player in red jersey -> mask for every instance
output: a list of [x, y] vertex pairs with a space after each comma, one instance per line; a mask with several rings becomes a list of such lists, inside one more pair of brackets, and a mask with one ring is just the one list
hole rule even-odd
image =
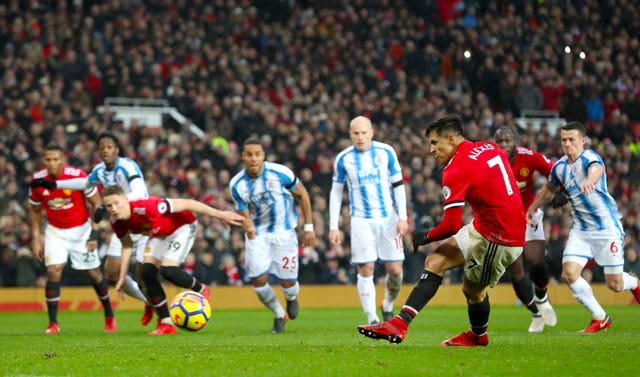
[[[530, 268], [530, 274], [534, 284], [534, 290], [530, 279], [526, 276], [522, 256], [509, 266], [508, 271], [515, 292], [520, 301], [532, 312], [532, 319], [528, 332], [542, 332], [545, 325], [555, 326], [557, 322], [557, 316], [547, 297], [547, 286], [549, 282], [549, 275], [545, 260], [545, 237], [542, 225], [543, 211], [538, 209], [534, 217], [538, 225], [527, 225], [525, 235], [525, 244], [523, 254]], [[505, 126], [498, 129], [495, 134], [495, 142], [507, 153], [523, 202], [524, 208], [529, 208], [535, 197], [533, 190], [533, 178], [536, 171], [545, 177], [549, 177], [553, 162], [540, 153], [516, 144], [517, 136], [515, 129]]]
[[[58, 305], [60, 297], [60, 282], [65, 264], [70, 259], [73, 268], [84, 272], [89, 278], [104, 308], [105, 322], [105, 332], [115, 332], [117, 328], [109, 297], [108, 285], [100, 269], [100, 261], [96, 249], [97, 245], [96, 234], [92, 228], [89, 209], [86, 204], [87, 199], [94, 209], [100, 205], [100, 197], [94, 187], [83, 191], [56, 189], [32, 188], [29, 193], [33, 252], [36, 259], [45, 263], [47, 270], [47, 282], [45, 288], [45, 294], [49, 318], [49, 326], [45, 331], [46, 335], [59, 333], [60, 329], [57, 320]], [[49, 144], [44, 151], [44, 162], [45, 168], [35, 173], [32, 179], [46, 178], [52, 181], [87, 177], [86, 173], [75, 167], [64, 165], [65, 157], [61, 147]], [[42, 211], [46, 211], [47, 221], [44, 233], [44, 243], [40, 233], [43, 220]]]
[[160, 319], [157, 329], [151, 332], [152, 335], [173, 334], [177, 331], [169, 315], [166, 295], [158, 278], [158, 272], [168, 281], [180, 287], [191, 289], [202, 294], [209, 300], [209, 288], [180, 268], [193, 244], [198, 224], [194, 212], [217, 218], [229, 225], [243, 225], [244, 217], [231, 211], [221, 211], [192, 199], [171, 199], [152, 196], [147, 198], [130, 201], [120, 186], [112, 185], [105, 188], [102, 192], [103, 203], [110, 215], [110, 222], [115, 234], [123, 242], [120, 275], [116, 288], [119, 297], [124, 298], [124, 287], [133, 248], [131, 234], [144, 234], [150, 237], [145, 249], [141, 271], [141, 276], [148, 296]]
[[[490, 308], [486, 287], [494, 287], [509, 265], [521, 255], [525, 240], [525, 222], [522, 201], [506, 153], [494, 143], [486, 141], [472, 142], [464, 139], [462, 123], [458, 116], [447, 115], [430, 124], [425, 132], [430, 144], [430, 150], [438, 162], [445, 166], [442, 177], [444, 200], [444, 216], [439, 225], [429, 231], [421, 230], [415, 232], [413, 241], [415, 249], [430, 242], [443, 240], [425, 261], [425, 268], [418, 283], [413, 289], [399, 314], [392, 319], [377, 325], [359, 326], [358, 331], [365, 336], [375, 339], [384, 339], [399, 344], [405, 337], [409, 324], [435, 294], [441, 283], [445, 272], [452, 268], [464, 266], [463, 292], [467, 299], [471, 330], [442, 342], [442, 346], [486, 346], [488, 342], [487, 330]], [[474, 220], [469, 224], [462, 226], [462, 208], [467, 201], [474, 213]]]

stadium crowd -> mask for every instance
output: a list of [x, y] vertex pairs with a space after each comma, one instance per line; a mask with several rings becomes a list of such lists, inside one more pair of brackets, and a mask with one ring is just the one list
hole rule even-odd
[[[394, 145], [405, 172], [411, 227], [437, 224], [441, 214], [440, 168], [428, 151], [423, 134], [427, 123], [448, 112], [462, 116], [468, 140], [493, 139], [493, 132], [502, 125], [514, 126], [522, 110], [552, 110], [568, 121], [580, 121], [588, 126], [591, 146], [605, 159], [609, 187], [624, 216], [626, 269], [639, 273], [640, 180], [640, 17], [638, 5], [628, 0], [595, 1], [371, 0], [335, 1], [237, 0], [147, 1], [139, 0], [97, 1], [10, 0], [0, 8], [0, 286], [42, 286], [44, 268], [32, 258], [27, 199], [30, 176], [41, 167], [41, 151], [52, 142], [65, 148], [69, 163], [88, 171], [99, 161], [95, 140], [101, 131], [118, 133], [122, 152], [140, 164], [152, 195], [193, 198], [223, 209], [233, 209], [228, 185], [231, 176], [242, 168], [239, 146], [250, 136], [262, 137], [268, 160], [285, 164], [298, 174], [312, 197], [316, 235], [315, 247], [301, 247], [299, 280], [303, 284], [353, 284], [356, 270], [349, 263], [349, 241], [333, 248], [328, 241], [328, 203], [334, 156], [349, 144], [348, 125], [351, 118], [362, 113], [374, 121], [375, 139]], [[214, 220], [201, 217], [198, 238], [184, 267], [206, 284], [245, 285], [242, 229], [229, 230]], [[107, 107], [97, 112], [107, 97], [166, 99], [205, 133], [202, 139], [184, 125], [167, 120], [165, 128], [123, 122]], [[548, 209], [545, 216], [548, 257], [554, 278], [559, 280], [561, 255], [571, 219], [567, 208]], [[530, 124], [520, 130], [522, 144], [555, 159], [563, 154], [555, 134], [543, 124], [539, 129]], [[413, 253], [406, 245], [405, 282], [415, 281], [423, 266], [425, 253]], [[65, 284], [83, 284], [78, 275], [68, 272]], [[601, 269], [587, 269], [593, 280], [603, 279]], [[108, 223], [102, 222], [101, 240], [109, 240]], [[446, 279], [457, 283], [462, 276], [455, 271]], [[347, 221], [340, 228], [348, 235]]]

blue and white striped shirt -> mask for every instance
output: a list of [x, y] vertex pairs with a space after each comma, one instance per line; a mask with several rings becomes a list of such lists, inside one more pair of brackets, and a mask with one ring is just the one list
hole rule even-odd
[[292, 170], [283, 165], [265, 161], [261, 175], [255, 178], [250, 177], [244, 169], [235, 175], [230, 181], [231, 193], [238, 211], [248, 210], [255, 225], [257, 234], [266, 233], [295, 229], [298, 222], [298, 216], [292, 191], [296, 188], [299, 182]]
[[584, 231], [598, 231], [606, 229], [617, 229], [622, 235], [624, 232], [620, 220], [622, 216], [619, 211], [615, 200], [608, 192], [607, 187], [606, 172], [595, 185], [595, 191], [589, 195], [585, 195], [580, 188], [586, 181], [589, 167], [593, 164], [601, 164], [604, 168], [604, 163], [601, 157], [592, 150], [586, 148], [573, 163], [569, 163], [566, 155], [559, 159], [554, 165], [550, 174], [549, 183], [556, 187], [560, 185], [564, 186], [570, 198], [573, 219], [572, 228]]
[[101, 185], [105, 187], [111, 185], [117, 185], [121, 187], [130, 200], [144, 198], [149, 196], [145, 182], [142, 192], [133, 192], [131, 181], [136, 178], [140, 178], [144, 183], [144, 177], [142, 172], [137, 163], [130, 159], [125, 157], [118, 157], [113, 170], [107, 170], [104, 161], [94, 167], [88, 177], [88, 181], [92, 186]]
[[338, 154], [334, 162], [333, 182], [341, 184], [346, 183], [348, 187], [351, 217], [371, 219], [376, 218], [385, 218], [396, 212], [396, 204], [393, 198], [393, 192], [392, 183], [402, 181], [402, 171], [396, 153], [390, 145], [372, 140], [371, 148], [365, 151], [359, 151], [352, 145]]

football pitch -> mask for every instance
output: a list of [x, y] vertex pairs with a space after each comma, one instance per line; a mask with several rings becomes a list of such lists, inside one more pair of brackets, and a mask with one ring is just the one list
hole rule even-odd
[[271, 334], [272, 316], [267, 310], [214, 310], [212, 318], [205, 328], [197, 332], [179, 331], [178, 335], [152, 336], [146, 334], [153, 326], [143, 327], [139, 324], [140, 311], [121, 311], [116, 313], [119, 329], [117, 333], [104, 333], [102, 312], [60, 312], [59, 321], [62, 332], [57, 335], [43, 335], [48, 320], [44, 312], [0, 313], [0, 375], [5, 376], [244, 376], [523, 376], [527, 377], [629, 375], [636, 374], [640, 336], [640, 306], [606, 306], [614, 324], [607, 332], [585, 335], [576, 333], [590, 322], [589, 314], [580, 306], [557, 306], [558, 325], [538, 334], [526, 333], [531, 317], [523, 307], [492, 307], [488, 347], [460, 348], [440, 347], [441, 341], [468, 329], [466, 307], [426, 307], [414, 321], [404, 342], [398, 345], [368, 339], [357, 333], [356, 326], [363, 323], [364, 316], [360, 309], [301, 309], [299, 317], [287, 324], [285, 334]]

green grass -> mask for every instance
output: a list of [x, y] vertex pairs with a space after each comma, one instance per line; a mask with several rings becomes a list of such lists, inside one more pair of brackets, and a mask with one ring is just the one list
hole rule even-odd
[[102, 332], [102, 317], [100, 312], [61, 312], [58, 319], [63, 333], [53, 336], [42, 334], [47, 322], [45, 313], [0, 313], [0, 376], [230, 376], [423, 376], [578, 376], [631, 375], [637, 371], [636, 361], [640, 344], [640, 324], [637, 306], [606, 307], [613, 320], [613, 327], [607, 332], [582, 336], [576, 332], [586, 326], [590, 319], [586, 310], [579, 306], [556, 307], [559, 319], [558, 325], [540, 334], [527, 334], [530, 317], [523, 307], [492, 307], [489, 332], [490, 342], [488, 347], [464, 348], [446, 348], [439, 345], [441, 341], [468, 329], [466, 307], [427, 307], [414, 322], [404, 342], [399, 345], [367, 339], [357, 333], [355, 327], [363, 322], [364, 316], [359, 309], [302, 309], [299, 318], [288, 323], [284, 335], [271, 334], [272, 317], [267, 310], [224, 310], [215, 312], [211, 321], [203, 330], [193, 333], [181, 331], [175, 336], [151, 336], [145, 334], [153, 328], [139, 326], [139, 312], [117, 312], [119, 331], [113, 335]]

